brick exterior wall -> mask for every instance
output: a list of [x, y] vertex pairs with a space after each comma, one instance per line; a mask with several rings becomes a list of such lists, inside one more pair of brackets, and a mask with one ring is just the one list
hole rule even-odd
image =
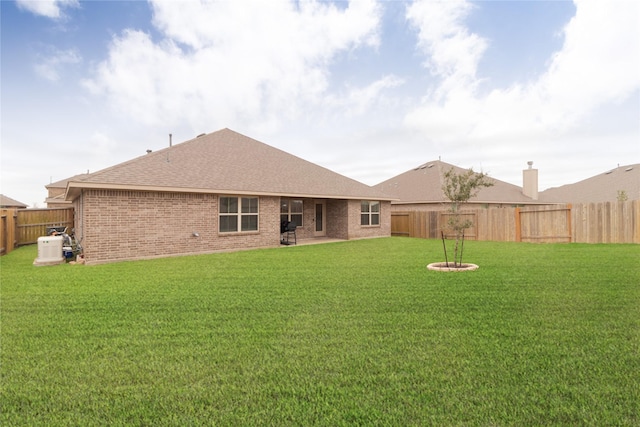
[[[390, 221], [391, 209], [390, 202], [381, 202], [380, 226], [363, 226], [360, 224], [361, 204], [361, 200], [326, 199], [326, 237], [344, 240], [387, 236], [391, 235]], [[296, 234], [299, 239], [315, 238], [315, 207], [316, 199], [303, 199], [303, 225], [296, 230]]]
[[[180, 193], [113, 190], [93, 190], [85, 189], [79, 198], [74, 201], [76, 212], [76, 235], [81, 237], [86, 263], [91, 264], [125, 260], [130, 260], [253, 248], [276, 247], [280, 245], [280, 197], [270, 196], [259, 196], [259, 230], [255, 232], [218, 233], [218, 196], [213, 194]], [[353, 239], [391, 236], [390, 202], [381, 202], [380, 226], [360, 226], [360, 201], [326, 199], [326, 237], [341, 239]], [[297, 239], [313, 238], [315, 229], [315, 199], [303, 199], [303, 226], [297, 229]]]
[[[84, 250], [85, 259], [88, 264], [114, 261], [150, 258], [262, 247], [274, 247], [279, 245], [279, 197], [259, 197], [259, 230], [255, 232], [218, 233], [218, 195], [205, 194], [102, 190], [85, 190], [77, 203], [81, 217], [78, 221]], [[194, 232], [198, 233], [198, 237], [193, 236]]]
[[345, 200], [327, 200], [327, 236], [333, 238], [349, 240], [349, 232], [350, 222], [348, 216], [348, 209], [349, 201]]
[[380, 202], [380, 225], [374, 226], [362, 226], [360, 222], [361, 220], [361, 200], [348, 200], [348, 234], [347, 239], [357, 239], [377, 237], [387, 236], [391, 236], [391, 223], [390, 219], [391, 215], [391, 207], [390, 202]]
[[[315, 237], [315, 208], [316, 202], [324, 201], [326, 205], [326, 237], [346, 240], [348, 235], [348, 224], [346, 219], [347, 205], [347, 200], [317, 199], [298, 199], [303, 201], [303, 224], [296, 229], [296, 235], [298, 239], [310, 239]], [[289, 198], [293, 200], [297, 198]]]
[[315, 199], [303, 199], [303, 222], [302, 226], [297, 227], [296, 234], [298, 239], [306, 239], [314, 237], [315, 221]]

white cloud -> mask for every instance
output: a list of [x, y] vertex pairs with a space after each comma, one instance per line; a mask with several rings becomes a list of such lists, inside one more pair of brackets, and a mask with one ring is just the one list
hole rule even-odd
[[554, 56], [548, 71], [531, 90], [531, 96], [537, 95], [544, 98], [544, 121], [553, 124], [560, 122], [572, 124], [601, 104], [623, 100], [640, 88], [640, 35], [640, 3], [630, 1], [600, 2], [577, 0], [576, 5], [576, 15], [565, 28], [565, 42], [561, 51]]
[[360, 116], [370, 112], [375, 107], [379, 104], [393, 102], [385, 98], [384, 91], [404, 84], [404, 80], [396, 76], [388, 75], [364, 87], [347, 87], [345, 92], [335, 95], [328, 95], [326, 99], [326, 104], [329, 110], [337, 111], [349, 117]]
[[108, 60], [99, 65], [94, 78], [84, 83], [95, 92], [106, 94], [116, 109], [150, 125], [163, 124], [186, 120], [196, 129], [209, 129], [216, 126], [235, 126], [239, 123], [255, 122], [257, 127], [277, 127], [280, 120], [299, 116], [311, 105], [320, 105], [328, 85], [327, 74], [331, 61], [338, 52], [377, 45], [381, 9], [374, 1], [356, 1], [349, 3], [347, 8], [341, 9], [332, 4], [312, 1], [292, 2], [174, 2], [156, 1], [152, 3], [154, 13], [154, 25], [162, 32], [164, 39], [156, 42], [147, 34], [130, 29], [113, 40]]
[[407, 20], [418, 29], [418, 46], [427, 58], [425, 65], [430, 69], [433, 74], [444, 79], [437, 95], [444, 96], [462, 88], [466, 90], [473, 89], [478, 63], [487, 47], [487, 42], [476, 34], [470, 33], [464, 25], [464, 20], [472, 10], [472, 5], [464, 0], [435, 1], [429, 0], [415, 1], [407, 10]]
[[63, 50], [58, 50], [52, 47], [49, 54], [40, 56], [40, 57], [34, 67], [37, 73], [44, 78], [51, 81], [58, 81], [60, 78], [61, 68], [68, 64], [76, 64], [82, 61], [80, 54], [75, 49]]
[[63, 17], [62, 9], [69, 7], [79, 7], [79, 0], [15, 0], [19, 8], [26, 10], [37, 15], [44, 16], [49, 18], [56, 19]]
[[[475, 88], [480, 82], [474, 77], [475, 65], [479, 58], [468, 51], [470, 58], [464, 59], [465, 46], [471, 46], [478, 37], [468, 35], [469, 41], [458, 44], [456, 53], [439, 60], [438, 52], [452, 45], [447, 38], [453, 34], [458, 34], [461, 40], [467, 32], [460, 22], [470, 8], [463, 2], [456, 3], [457, 9], [450, 7], [449, 3], [427, 2], [428, 7], [410, 10], [408, 17], [420, 29], [421, 41], [428, 40], [429, 48], [425, 53], [433, 53], [429, 64], [434, 63], [437, 73], [445, 77], [433, 94], [424, 98], [422, 105], [407, 114], [404, 122], [411, 128], [418, 129], [437, 141], [458, 143], [463, 145], [480, 144], [487, 149], [507, 142], [524, 144], [548, 140], [554, 135], [579, 128], [582, 120], [602, 105], [627, 99], [640, 90], [640, 27], [638, 21], [640, 6], [637, 2], [619, 1], [612, 2], [576, 1], [576, 14], [564, 29], [565, 44], [550, 60], [548, 69], [537, 81], [494, 90], [485, 96], [477, 96]], [[449, 77], [457, 74], [462, 75], [452, 85]], [[427, 28], [435, 21], [435, 28]]]
[[470, 32], [464, 25], [464, 21], [472, 9], [472, 5], [464, 0], [450, 1], [446, 2], [427, 0], [415, 1], [407, 10], [406, 18], [418, 32], [418, 46], [425, 57], [425, 65], [439, 80], [437, 87], [429, 91], [423, 99], [422, 105], [407, 114], [405, 122], [409, 127], [423, 130], [431, 141], [458, 141], [471, 132], [480, 114], [478, 102], [475, 95], [477, 85], [476, 72], [478, 63], [487, 46], [486, 41], [479, 36]]

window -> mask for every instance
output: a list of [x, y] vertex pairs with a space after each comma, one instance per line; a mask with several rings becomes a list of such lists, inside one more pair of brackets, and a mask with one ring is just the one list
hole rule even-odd
[[380, 202], [376, 201], [361, 201], [361, 225], [380, 225]]
[[280, 211], [281, 219], [280, 217], [281, 222], [289, 221], [297, 226], [303, 226], [303, 201], [301, 200], [290, 199], [282, 198], [281, 201], [281, 213]]
[[258, 197], [220, 197], [219, 202], [219, 232], [258, 231]]

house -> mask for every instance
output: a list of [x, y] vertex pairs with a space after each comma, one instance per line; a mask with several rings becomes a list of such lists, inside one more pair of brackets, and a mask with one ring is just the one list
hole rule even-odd
[[612, 202], [631, 200], [640, 200], [640, 164], [633, 164], [625, 166], [619, 166], [616, 168], [607, 170], [600, 174], [575, 183], [548, 189], [540, 193], [541, 198], [550, 203], [556, 202], [573, 203]]
[[285, 221], [295, 222], [297, 239], [335, 238], [344, 240], [390, 236], [390, 197], [378, 190], [231, 130], [223, 129], [169, 147], [96, 172], [67, 180], [64, 199], [74, 205], [76, 236], [81, 237], [86, 263], [94, 263], [253, 248], [276, 247], [280, 245], [281, 223]]
[[[480, 190], [463, 208], [461, 214], [470, 225], [465, 231], [465, 238], [472, 240], [545, 242], [636, 243], [640, 240], [636, 219], [640, 217], [640, 164], [620, 167], [580, 182], [538, 192], [538, 170], [533, 168], [533, 162], [528, 162], [529, 168], [522, 170], [523, 183], [521, 187], [492, 178], [494, 185]], [[459, 175], [467, 170], [439, 161], [432, 161], [424, 164], [381, 183], [373, 187], [397, 199], [391, 202], [392, 235], [428, 238], [451, 237], [449, 205], [443, 194], [444, 173], [452, 169]]]
[[72, 177], [51, 183], [45, 186], [47, 193], [47, 197], [45, 201], [47, 208], [66, 208], [71, 207], [71, 202], [65, 199], [67, 184], [70, 181], [77, 181], [82, 180], [88, 177], [89, 173], [84, 174], [79, 174]]
[[[523, 170], [523, 186], [518, 186], [490, 177], [494, 184], [492, 187], [482, 188], [476, 196], [469, 201], [469, 206], [495, 207], [537, 205], [553, 205], [571, 203], [613, 202], [628, 200], [640, 200], [640, 164], [621, 166], [576, 183], [538, 192], [538, 170], [532, 167], [533, 162], [528, 162], [528, 168]], [[426, 163], [380, 183], [373, 187], [396, 198], [392, 203], [392, 211], [443, 210], [447, 202], [442, 191], [444, 173], [452, 169], [459, 174], [465, 172], [465, 169], [438, 160]]]
[[27, 205], [1, 194], [0, 195], [0, 208], [7, 209], [23, 209], [27, 208]]
[[[397, 199], [392, 202], [392, 211], [422, 211], [445, 210], [448, 202], [443, 193], [444, 174], [452, 169], [458, 174], [466, 172], [468, 170], [439, 160], [426, 163], [380, 183], [373, 187]], [[477, 195], [468, 202], [469, 207], [497, 207], [521, 205], [538, 205], [547, 203], [539, 199], [537, 188], [537, 169], [532, 169], [530, 164], [529, 169], [523, 172], [524, 183], [523, 188], [491, 177], [493, 186], [480, 189]]]

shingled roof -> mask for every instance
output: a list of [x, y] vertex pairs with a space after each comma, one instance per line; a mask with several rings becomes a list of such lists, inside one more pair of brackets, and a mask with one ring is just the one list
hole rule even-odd
[[[444, 173], [452, 168], [459, 174], [468, 170], [439, 160], [425, 163], [415, 168], [375, 185], [374, 187], [398, 199], [397, 204], [408, 203], [441, 203], [446, 202], [442, 189]], [[490, 177], [494, 184], [492, 187], [482, 188], [476, 197], [472, 199], [469, 203], [510, 203], [525, 204], [529, 203], [540, 204], [540, 202], [524, 195], [521, 187]]]
[[576, 183], [548, 189], [540, 193], [540, 199], [551, 202], [583, 203], [598, 202], [611, 202], [618, 201], [618, 192], [624, 192], [628, 200], [640, 200], [640, 164], [631, 164], [633, 165], [620, 166]]
[[378, 190], [283, 151], [228, 129], [222, 129], [187, 141], [84, 176], [78, 180], [70, 179], [67, 184], [67, 199], [74, 199], [82, 188], [119, 189], [227, 194], [273, 195], [324, 198], [392, 200]]
[[51, 183], [45, 186], [46, 189], [55, 188], [66, 188], [69, 181], [79, 181], [83, 180], [90, 175], [89, 174], [88, 172], [86, 173], [80, 174], [72, 176], [72, 177], [61, 180], [54, 182]]
[[23, 203], [9, 197], [2, 194], [0, 194], [0, 207], [5, 208], [20, 208], [22, 209], [27, 207], [27, 205]]

